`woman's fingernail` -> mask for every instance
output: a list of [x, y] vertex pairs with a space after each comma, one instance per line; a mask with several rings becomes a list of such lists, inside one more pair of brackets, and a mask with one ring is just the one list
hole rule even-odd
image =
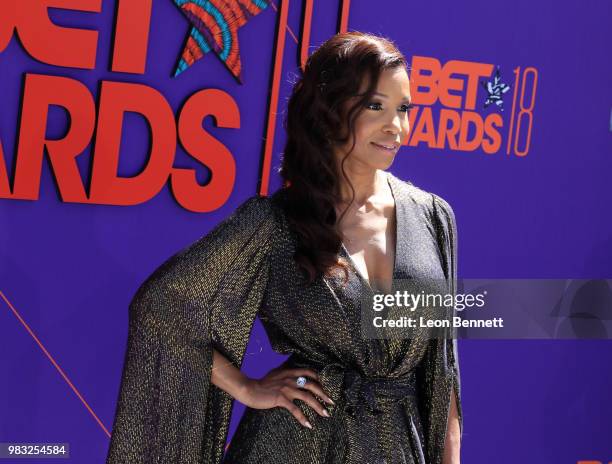
[[312, 429], [312, 426], [309, 421], [305, 421], [304, 425], [310, 429]]
[[323, 416], [327, 417], [331, 417], [330, 416], [329, 412], [325, 409], [323, 409], [323, 413], [322, 411]]
[[335, 404], [331, 398], [328, 398], [327, 400], [330, 404], [335, 405]]

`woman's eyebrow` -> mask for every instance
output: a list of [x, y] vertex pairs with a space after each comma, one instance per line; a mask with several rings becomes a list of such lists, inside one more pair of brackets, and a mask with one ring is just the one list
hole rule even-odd
[[[378, 92], [374, 92], [374, 95], [380, 96], [386, 98], [388, 98], [389, 97], [385, 94]], [[402, 102], [406, 102], [410, 103], [411, 101], [411, 99], [407, 96], [405, 96], [402, 100]]]

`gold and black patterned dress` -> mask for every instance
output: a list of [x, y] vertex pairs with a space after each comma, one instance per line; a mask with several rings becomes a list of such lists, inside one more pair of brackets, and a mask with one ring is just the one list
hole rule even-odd
[[[321, 277], [308, 287], [293, 259], [295, 240], [283, 214], [283, 189], [268, 197], [253, 196], [205, 236], [161, 265], [141, 286], [130, 305], [128, 345], [107, 464], [286, 463], [296, 464], [441, 463], [451, 394], [454, 390], [462, 429], [459, 368], [454, 338], [421, 338], [393, 342], [363, 338], [360, 327], [359, 297], [365, 283], [343, 245], [339, 253], [350, 262], [349, 283], [343, 286], [343, 277]], [[224, 452], [233, 398], [211, 383], [212, 347], [240, 367], [255, 316], [260, 316], [275, 351], [290, 354], [285, 366], [307, 366], [318, 371], [323, 385], [336, 404], [328, 407], [331, 418], [321, 417], [302, 401], [296, 401], [314, 428], [304, 428], [285, 408], [247, 409], [224, 457]], [[388, 173], [388, 181], [396, 203], [396, 255], [393, 274], [395, 279], [445, 278], [452, 292], [456, 286], [456, 225], [451, 207], [442, 199]]]

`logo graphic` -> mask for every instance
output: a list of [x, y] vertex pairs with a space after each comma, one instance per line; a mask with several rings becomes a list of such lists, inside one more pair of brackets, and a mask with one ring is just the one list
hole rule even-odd
[[481, 81], [482, 86], [484, 87], [487, 93], [487, 98], [484, 105], [486, 109], [489, 105], [494, 103], [497, 106], [503, 111], [503, 95], [510, 90], [510, 86], [509, 86], [501, 81], [501, 78], [499, 66], [497, 66], [493, 82], [489, 81], [485, 82]]
[[[501, 153], [506, 139], [506, 155], [524, 156], [528, 155], [531, 139], [538, 75], [537, 69], [530, 67], [514, 69], [515, 79], [512, 86], [502, 82], [500, 67], [489, 63], [455, 60], [443, 62], [433, 57], [413, 55], [411, 63], [411, 92], [415, 106], [409, 115], [411, 131], [406, 145], [413, 147], [425, 145], [429, 148], [466, 152], [481, 151], [489, 155]], [[512, 97], [510, 113], [503, 118], [504, 104], [503, 97], [511, 90]], [[485, 90], [483, 109], [479, 108], [482, 95]], [[490, 106], [493, 111], [484, 111]]]
[[211, 50], [215, 52], [235, 78], [242, 84], [240, 76], [241, 70], [240, 51], [237, 32], [250, 18], [258, 14], [269, 5], [269, 0], [173, 0], [192, 25], [187, 41], [174, 74], [176, 76], [184, 71]]

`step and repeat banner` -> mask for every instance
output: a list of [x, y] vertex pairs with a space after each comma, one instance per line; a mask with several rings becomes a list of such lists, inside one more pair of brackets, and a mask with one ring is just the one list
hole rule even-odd
[[[607, 0], [554, 2], [550, 0], [495, 3], [479, 0], [430, 2], [345, 0], [24, 0], [0, 2], [0, 443], [54, 445], [45, 451], [76, 463], [104, 462], [107, 452], [126, 347], [128, 305], [140, 284], [165, 260], [212, 229], [250, 196], [271, 194], [281, 186], [277, 172], [285, 139], [283, 124], [288, 96], [310, 53], [334, 33], [353, 29], [389, 37], [408, 58], [414, 107], [410, 113], [410, 135], [390, 170], [397, 176], [446, 199], [454, 210], [458, 226], [459, 278], [516, 282], [500, 298], [542, 292], [536, 280], [554, 282], [536, 307], [522, 305], [522, 325], [499, 336], [463, 336], [459, 341], [464, 419], [462, 460], [471, 463], [612, 463], [612, 328], [612, 223], [612, 3]], [[260, 376], [286, 358], [272, 351], [260, 322], [256, 321], [243, 366], [248, 375]], [[228, 440], [232, 435], [244, 408], [236, 402]], [[504, 308], [505, 320], [511, 319], [514, 306]]]

